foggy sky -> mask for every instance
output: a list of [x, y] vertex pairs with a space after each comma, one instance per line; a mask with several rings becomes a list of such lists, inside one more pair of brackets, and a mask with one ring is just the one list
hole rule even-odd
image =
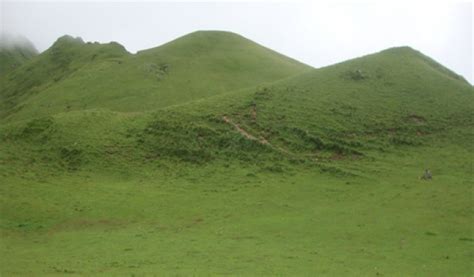
[[472, 3], [444, 4], [414, 3], [388, 4], [314, 4], [310, 2], [288, 3], [160, 3], [144, 2], [140, 3], [114, 2], [95, 3], [89, 2], [76, 3], [66, 2], [8, 2], [0, 0], [0, 25], [3, 32], [23, 35], [33, 42], [39, 51], [44, 51], [60, 36], [67, 34], [81, 37], [86, 41], [97, 41], [102, 42], [117, 41], [133, 53], [137, 51], [157, 46], [196, 30], [223, 30], [235, 32], [274, 50], [315, 67], [321, 67], [385, 49], [391, 47], [408, 45], [435, 59], [464, 77], [473, 83], [472, 26]]

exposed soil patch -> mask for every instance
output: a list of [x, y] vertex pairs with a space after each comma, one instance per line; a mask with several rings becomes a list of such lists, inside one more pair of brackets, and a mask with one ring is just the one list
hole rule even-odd
[[62, 231], [76, 230], [85, 229], [95, 228], [100, 229], [114, 229], [126, 226], [129, 222], [117, 220], [107, 219], [92, 220], [90, 219], [80, 219], [78, 220], [72, 220], [57, 224], [52, 227], [49, 231], [49, 233], [54, 233]]
[[[265, 137], [261, 136], [257, 137], [249, 132], [233, 121], [227, 116], [222, 116], [223, 120], [228, 124], [232, 125], [239, 133], [247, 139], [255, 141], [263, 145], [266, 145], [275, 150], [285, 155], [289, 156], [293, 158], [309, 158], [314, 161], [318, 161], [319, 159], [316, 153], [307, 154], [299, 153], [294, 153], [282, 147], [271, 144]], [[345, 149], [340, 146], [336, 144], [332, 144], [330, 145], [326, 145], [326, 148], [330, 149], [334, 152], [337, 152], [329, 159], [334, 160], [340, 160], [348, 157], [346, 156], [352, 153], [345, 153], [350, 150]], [[324, 146], [322, 142], [317, 139], [313, 139], [312, 141], [314, 144], [314, 140], [318, 140], [319, 143]], [[352, 157], [356, 157], [358, 153], [356, 152], [351, 155]]]
[[257, 118], [257, 108], [255, 104], [253, 104], [251, 108], [250, 114], [251, 114], [252, 121], [255, 122], [256, 122]]
[[334, 161], [345, 159], [344, 158], [344, 156], [342, 154], [336, 153], [334, 154], [329, 158]]
[[197, 225], [201, 224], [204, 220], [201, 218], [197, 218], [195, 219], [190, 223], [184, 226], [187, 228], [190, 228]]
[[248, 132], [244, 129], [238, 124], [232, 121], [229, 117], [225, 116], [223, 116], [223, 120], [227, 123], [231, 125], [242, 135], [246, 138], [250, 140], [256, 141], [261, 144], [266, 145], [279, 152], [290, 156], [297, 157], [298, 157], [298, 155], [289, 151], [289, 150], [285, 149], [281, 147], [272, 145], [266, 138], [262, 137], [258, 138]]
[[267, 140], [265, 138], [261, 138], [259, 139], [252, 135], [242, 128], [241, 128], [239, 124], [235, 123], [229, 118], [227, 116], [223, 116], [223, 120], [227, 123], [231, 125], [242, 135], [248, 139], [257, 141], [262, 144], [269, 144]]
[[417, 124], [422, 124], [426, 122], [426, 119], [424, 117], [414, 114], [412, 114], [407, 117], [408, 122], [409, 121]]

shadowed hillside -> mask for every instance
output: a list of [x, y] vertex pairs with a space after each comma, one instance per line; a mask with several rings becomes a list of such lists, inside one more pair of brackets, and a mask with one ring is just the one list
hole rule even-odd
[[[117, 62], [116, 59], [128, 55], [125, 49], [120, 45], [116, 43], [103, 44], [93, 43], [84, 43], [81, 38], [74, 38], [70, 36], [63, 36], [56, 41], [49, 49], [29, 61], [14, 71], [0, 78], [1, 92], [0, 90], [1, 109], [0, 116], [3, 118], [25, 112], [25, 103], [36, 97], [43, 97], [47, 91], [61, 84], [67, 80], [73, 79], [75, 75], [82, 70], [89, 70], [90, 67], [96, 67], [113, 62]], [[69, 102], [61, 96], [51, 97], [45, 104], [40, 101], [35, 102], [34, 109], [41, 108], [45, 110], [55, 109], [52, 105], [55, 100], [64, 101], [64, 111], [69, 110]], [[80, 97], [80, 92], [74, 90], [73, 98], [70, 100], [75, 102], [74, 97]], [[65, 91], [62, 95], [68, 94]]]
[[23, 64], [38, 54], [38, 52], [32, 43], [25, 38], [19, 37], [13, 37], [7, 34], [1, 34], [0, 39], [0, 77], [15, 69]]

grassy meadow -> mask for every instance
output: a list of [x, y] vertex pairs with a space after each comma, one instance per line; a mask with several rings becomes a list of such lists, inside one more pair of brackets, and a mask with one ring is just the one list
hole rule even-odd
[[[133, 54], [128, 53], [118, 44], [93, 44], [64, 36], [51, 48], [8, 74], [1, 76], [0, 149], [0, 271], [2, 276], [43, 276], [56, 275], [103, 276], [207, 276], [211, 275], [264, 276], [469, 276], [473, 275], [474, 241], [473, 171], [474, 97], [472, 86], [453, 72], [408, 46], [395, 48], [316, 70], [231, 33], [196, 32], [159, 47]], [[420, 179], [426, 168], [433, 173], [433, 180]]]
[[[436, 153], [430, 148], [421, 147], [406, 153], [376, 156], [378, 162], [360, 161], [361, 175], [357, 177], [336, 177], [311, 166], [300, 168], [289, 167], [283, 172], [273, 172], [254, 165], [213, 163], [203, 167], [171, 168], [167, 170], [143, 169], [139, 175], [119, 170], [99, 174], [92, 171], [62, 174], [54, 177], [36, 176], [6, 177], [2, 186], [2, 221], [2, 270], [5, 274], [40, 275], [71, 273], [82, 275], [306, 275], [368, 275], [467, 276], [472, 272], [473, 238], [472, 181], [469, 177], [472, 167], [461, 147], [441, 147]], [[434, 175], [433, 181], [420, 180], [421, 169], [429, 162]]]

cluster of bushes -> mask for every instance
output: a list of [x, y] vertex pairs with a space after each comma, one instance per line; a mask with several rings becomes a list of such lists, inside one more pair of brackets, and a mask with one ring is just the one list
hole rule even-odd
[[52, 117], [44, 117], [30, 120], [23, 124], [20, 124], [14, 128], [9, 128], [4, 131], [1, 136], [3, 140], [24, 141], [29, 142], [44, 143], [48, 141], [56, 130], [54, 120]]
[[62, 165], [68, 169], [69, 170], [77, 170], [82, 165], [83, 161], [83, 150], [80, 149], [73, 146], [68, 146], [70, 147], [60, 147], [58, 152], [61, 159]]
[[365, 72], [360, 69], [356, 69], [354, 70], [350, 70], [346, 72], [345, 73], [343, 77], [351, 80], [358, 81], [366, 79], [370, 78], [369, 77], [369, 75]]
[[355, 142], [347, 142], [340, 139], [331, 139], [319, 137], [309, 133], [308, 131], [295, 127], [290, 128], [286, 128], [286, 133], [288, 133], [290, 137], [287, 141], [288, 143], [299, 150], [314, 151], [324, 151], [331, 152], [342, 155], [362, 155], [362, 153], [354, 149], [354, 147], [359, 147], [361, 143]]
[[170, 66], [166, 63], [158, 63], [160, 64], [152, 63], [148, 63], [143, 65], [144, 70], [149, 74], [151, 74], [159, 80], [160, 80], [166, 76], [169, 72], [169, 70]]
[[167, 120], [155, 119], [147, 124], [145, 128], [136, 134], [137, 143], [142, 147], [149, 158], [164, 159], [171, 159], [198, 164], [208, 162], [217, 158], [222, 159], [236, 158], [242, 160], [251, 160], [259, 157], [259, 155], [266, 153], [272, 153], [270, 148], [256, 141], [247, 139], [233, 129], [230, 125], [226, 124], [222, 121], [210, 121], [203, 119], [198, 122], [191, 122], [184, 119], [178, 120]]
[[77, 170], [84, 164], [85, 158], [85, 153], [83, 149], [76, 144], [69, 144], [63, 140], [58, 129], [54, 117], [43, 117], [30, 120], [22, 124], [6, 129], [8, 131], [3, 133], [1, 138], [6, 141], [14, 142], [17, 147], [24, 147], [30, 151], [30, 161], [35, 163], [40, 161], [46, 165], [51, 166], [59, 166], [69, 170]]

